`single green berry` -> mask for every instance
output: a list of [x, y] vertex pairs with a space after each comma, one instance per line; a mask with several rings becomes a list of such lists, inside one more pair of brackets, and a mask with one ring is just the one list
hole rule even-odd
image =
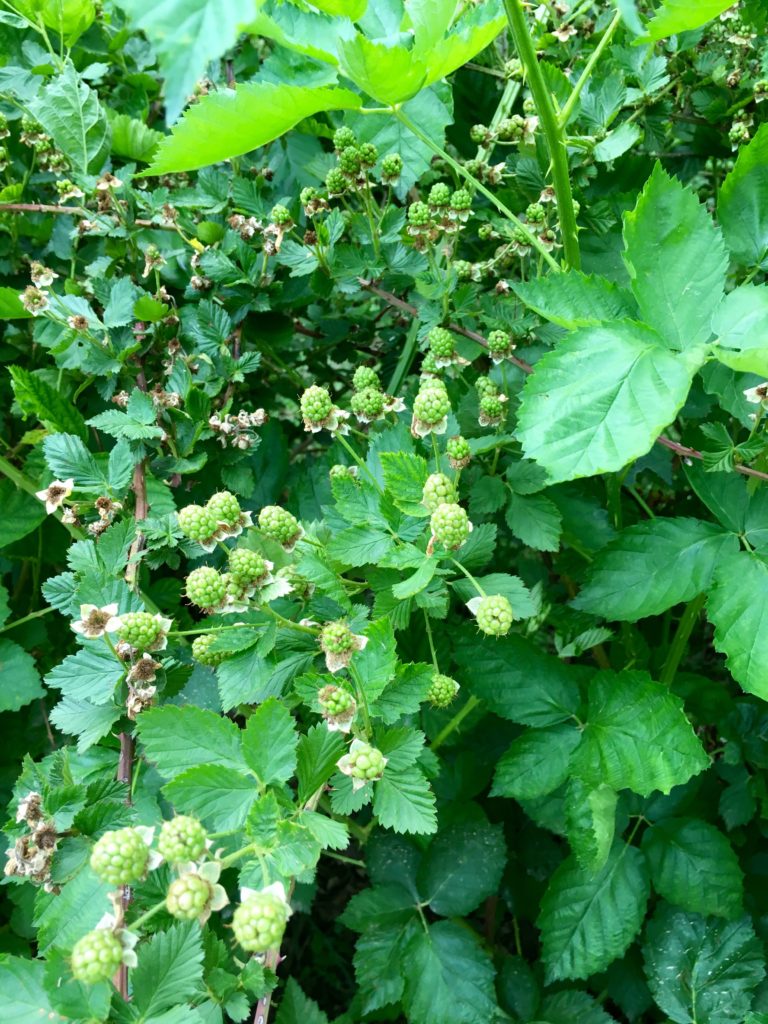
[[511, 142], [519, 141], [523, 136], [525, 132], [525, 120], [521, 115], [517, 114], [503, 120], [499, 123], [497, 131], [498, 138], [502, 141]]
[[459, 549], [466, 541], [472, 528], [466, 512], [458, 503], [441, 503], [432, 514], [430, 522], [432, 533], [442, 546], [449, 550]]
[[507, 78], [518, 81], [522, 81], [523, 75], [523, 65], [519, 58], [511, 58], [506, 61], [504, 65], [504, 74]]
[[229, 567], [231, 578], [235, 584], [246, 587], [257, 583], [267, 575], [268, 567], [264, 558], [257, 552], [248, 549], [240, 548], [231, 551], [229, 557]]
[[346, 654], [355, 649], [355, 637], [347, 624], [343, 621], [334, 621], [325, 624], [321, 630], [319, 642], [323, 651], [335, 654]]
[[330, 417], [333, 407], [333, 402], [330, 395], [326, 389], [317, 385], [312, 385], [304, 391], [301, 397], [300, 404], [302, 415], [305, 421], [312, 424], [322, 423]]
[[472, 201], [471, 194], [465, 189], [459, 189], [453, 192], [450, 201], [450, 205], [453, 210], [460, 211], [466, 211], [471, 209]]
[[475, 382], [475, 386], [478, 393], [481, 397], [489, 394], [493, 395], [498, 394], [498, 390], [495, 384], [486, 376], [479, 376]]
[[242, 513], [238, 500], [234, 495], [226, 491], [214, 493], [207, 503], [206, 507], [214, 516], [218, 522], [222, 522], [229, 526], [236, 526], [240, 520]]
[[379, 375], [373, 368], [365, 366], [360, 366], [355, 370], [352, 381], [353, 390], [357, 391], [371, 387], [379, 389], [381, 387]]
[[270, 221], [276, 225], [284, 227], [292, 223], [292, 218], [289, 210], [284, 205], [278, 204], [272, 208], [270, 215]]
[[135, 828], [125, 828], [108, 832], [97, 841], [91, 854], [90, 865], [95, 874], [103, 881], [113, 885], [128, 885], [140, 879], [145, 873], [149, 859], [149, 849], [142, 835]]
[[471, 141], [478, 145], [482, 145], [492, 137], [488, 127], [482, 124], [475, 124], [470, 130], [470, 137]]
[[384, 414], [385, 395], [376, 387], [366, 387], [354, 393], [351, 399], [351, 407], [357, 418], [365, 422], [369, 422]]
[[348, 182], [342, 171], [338, 168], [331, 168], [328, 172], [325, 179], [325, 184], [330, 194], [334, 195], [342, 194], [348, 187]]
[[450, 410], [450, 401], [446, 392], [438, 387], [429, 387], [421, 390], [417, 395], [414, 401], [414, 415], [418, 421], [428, 426], [436, 426], [446, 417]]
[[446, 444], [446, 451], [452, 468], [456, 469], [465, 467], [471, 461], [471, 449], [467, 440], [461, 436], [456, 436], [449, 439]]
[[211, 652], [210, 648], [215, 639], [215, 634], [202, 634], [194, 639], [192, 646], [192, 653], [194, 658], [202, 664], [211, 667], [216, 667], [228, 656], [223, 652]]
[[358, 150], [361, 164], [365, 167], [370, 168], [375, 165], [378, 158], [378, 151], [376, 146], [371, 142], [359, 144]]
[[382, 160], [382, 179], [385, 183], [395, 181], [400, 177], [403, 167], [403, 161], [400, 155], [395, 153], [391, 153], [384, 156]]
[[471, 280], [473, 267], [471, 262], [464, 260], [457, 259], [452, 262], [453, 268], [459, 280]]
[[356, 137], [354, 132], [348, 127], [344, 126], [337, 129], [334, 133], [333, 138], [334, 148], [340, 152], [346, 148], [356, 144]]
[[120, 618], [121, 623], [118, 633], [119, 639], [140, 650], [152, 650], [163, 638], [163, 623], [155, 616], [146, 612], [133, 612], [124, 614]]
[[367, 743], [359, 742], [355, 749], [351, 749], [348, 755], [349, 761], [349, 774], [354, 778], [368, 781], [381, 779], [387, 761], [380, 750]]
[[235, 911], [233, 915], [232, 925], [235, 936], [240, 945], [249, 952], [263, 952], [279, 946], [284, 933], [289, 913], [289, 908], [285, 901], [275, 894], [267, 892], [251, 894]]
[[536, 114], [536, 104], [532, 96], [526, 96], [523, 101], [523, 110], [525, 115], [529, 117]]
[[530, 203], [526, 210], [526, 220], [531, 223], [540, 224], [546, 220], [546, 212], [544, 206], [540, 202]]
[[359, 172], [361, 167], [361, 154], [357, 147], [353, 146], [346, 146], [340, 153], [338, 159], [339, 167], [345, 174], [353, 176]]
[[97, 929], [88, 933], [75, 943], [71, 956], [71, 965], [73, 977], [78, 981], [90, 985], [109, 980], [115, 973], [122, 962], [123, 950], [120, 941], [113, 932], [105, 929]]
[[258, 518], [259, 527], [266, 536], [277, 541], [284, 546], [293, 546], [301, 534], [301, 528], [297, 520], [291, 513], [279, 506], [266, 506], [260, 512]]
[[428, 198], [429, 205], [436, 207], [445, 207], [449, 204], [451, 196], [451, 190], [448, 185], [441, 183], [436, 183], [430, 190]]
[[515, 346], [509, 333], [503, 330], [491, 330], [488, 335], [488, 349], [492, 356], [502, 357], [507, 355], [512, 352]]
[[158, 850], [165, 860], [172, 864], [198, 860], [206, 850], [207, 833], [204, 827], [196, 818], [185, 815], [176, 815], [175, 817], [164, 822], [161, 828], [158, 840]]
[[318, 693], [318, 702], [323, 712], [332, 717], [342, 715], [355, 705], [354, 698], [345, 690], [335, 685], [331, 684], [322, 688]]
[[430, 350], [437, 360], [451, 359], [455, 353], [455, 346], [454, 337], [451, 332], [442, 327], [436, 326], [431, 329], [428, 334], [428, 339]]
[[428, 205], [422, 202], [418, 201], [411, 204], [408, 209], [408, 221], [411, 226], [418, 227], [428, 226], [431, 222], [431, 214]]
[[316, 188], [312, 186], [307, 186], [300, 191], [300, 202], [302, 206], [306, 207], [319, 198], [319, 194]]
[[188, 538], [199, 543], [205, 543], [216, 533], [218, 524], [215, 514], [209, 509], [196, 505], [189, 505], [178, 511], [178, 524], [181, 531]]
[[422, 377], [422, 385], [426, 380], [430, 380], [433, 376], [437, 375], [441, 372], [441, 368], [437, 364], [434, 354], [430, 351], [425, 353], [421, 366], [421, 375], [430, 375], [426, 377]]
[[514, 618], [511, 606], [507, 598], [500, 595], [482, 597], [479, 601], [475, 613], [478, 626], [486, 635], [502, 636], [508, 633]]
[[480, 412], [483, 417], [489, 421], [497, 421], [503, 418], [504, 410], [504, 405], [499, 395], [489, 393], [482, 396], [480, 400]]
[[205, 911], [212, 896], [212, 889], [210, 883], [195, 873], [187, 873], [173, 881], [168, 889], [166, 899], [166, 907], [169, 913], [174, 917], [181, 920], [195, 920]]
[[479, 226], [477, 233], [479, 240], [488, 241], [497, 236], [492, 225], [487, 223]]
[[440, 708], [444, 708], [450, 705], [454, 699], [459, 689], [459, 684], [452, 678], [444, 674], [436, 673], [432, 678], [431, 684], [427, 694], [427, 700], [435, 707]]
[[206, 565], [193, 570], [186, 578], [186, 596], [194, 604], [203, 609], [212, 609], [221, 606], [227, 597], [227, 579], [217, 570]]
[[454, 503], [457, 499], [457, 492], [454, 484], [444, 473], [435, 473], [428, 477], [424, 485], [422, 495], [422, 503], [428, 511], [435, 511], [442, 503]]

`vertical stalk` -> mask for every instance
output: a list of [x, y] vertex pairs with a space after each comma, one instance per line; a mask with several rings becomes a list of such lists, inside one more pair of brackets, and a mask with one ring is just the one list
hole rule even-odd
[[700, 594], [687, 604], [681, 617], [659, 677], [659, 681], [669, 687], [674, 680], [678, 668], [686, 649], [692, 631], [706, 600], [706, 594]]
[[566, 265], [574, 269], [579, 269], [581, 264], [576, 221], [574, 212], [564, 128], [560, 123], [549, 91], [540, 68], [524, 12], [522, 0], [503, 0], [511, 33], [526, 73], [526, 78], [534, 99], [549, 153]]

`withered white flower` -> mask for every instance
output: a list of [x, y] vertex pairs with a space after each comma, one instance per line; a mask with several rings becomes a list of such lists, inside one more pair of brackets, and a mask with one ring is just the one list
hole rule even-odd
[[751, 388], [745, 389], [743, 393], [747, 401], [752, 404], [760, 404], [768, 398], [768, 382], [764, 382]]
[[36, 498], [45, 503], [46, 511], [49, 515], [57, 510], [72, 492], [74, 488], [74, 479], [70, 478], [64, 481], [55, 480], [46, 488], [35, 493]]
[[72, 623], [71, 627], [73, 631], [89, 639], [95, 639], [103, 636], [107, 633], [116, 632], [120, 626], [117, 603], [112, 603], [101, 608], [92, 604], [81, 604], [80, 609], [80, 618]]

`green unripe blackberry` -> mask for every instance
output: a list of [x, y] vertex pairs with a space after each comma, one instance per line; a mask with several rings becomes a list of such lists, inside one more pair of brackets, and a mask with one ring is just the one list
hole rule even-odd
[[[440, 373], [441, 369], [437, 364], [434, 354], [430, 351], [427, 351], [424, 356], [421, 366], [421, 374], [436, 375]], [[423, 380], [429, 379], [431, 384], [432, 382], [431, 377], [423, 378]]]
[[347, 146], [339, 153], [338, 161], [340, 169], [347, 175], [355, 175], [359, 172], [361, 165], [361, 156], [359, 150], [354, 146]]
[[487, 223], [479, 226], [477, 230], [477, 235], [480, 240], [487, 241], [497, 236], [492, 225]]
[[301, 205], [306, 207], [319, 198], [319, 194], [316, 188], [308, 186], [301, 190], [300, 195], [300, 201]]
[[359, 419], [370, 421], [375, 419], [384, 413], [385, 395], [376, 387], [366, 387], [354, 393], [351, 399], [351, 409]]
[[204, 827], [196, 818], [185, 815], [177, 815], [173, 818], [164, 822], [161, 828], [158, 840], [158, 849], [163, 858], [168, 862], [173, 864], [197, 860], [206, 850], [207, 833]]
[[454, 338], [451, 332], [442, 327], [436, 326], [431, 329], [427, 335], [430, 349], [436, 359], [450, 359], [455, 353], [455, 347]]
[[428, 198], [429, 205], [437, 207], [445, 207], [449, 204], [451, 196], [451, 191], [448, 185], [441, 183], [436, 183], [430, 190]]
[[263, 952], [279, 946], [284, 933], [289, 913], [288, 905], [275, 894], [267, 892], [251, 894], [234, 912], [232, 923], [234, 935], [244, 950], [251, 952]]
[[120, 941], [114, 933], [105, 929], [97, 929], [88, 933], [79, 940], [72, 949], [71, 960], [72, 973], [75, 980], [90, 985], [109, 980], [118, 969], [122, 961], [123, 951]]
[[212, 567], [203, 566], [193, 570], [186, 579], [186, 596], [194, 604], [203, 609], [210, 609], [218, 607], [225, 601], [227, 593], [227, 581], [224, 575]]
[[363, 167], [371, 168], [375, 165], [378, 158], [378, 151], [376, 146], [369, 142], [360, 144], [358, 151], [361, 163]]
[[508, 118], [505, 118], [499, 123], [497, 131], [498, 138], [502, 141], [511, 142], [519, 141], [523, 136], [525, 132], [525, 120], [520, 114], [515, 114]]
[[179, 527], [183, 534], [190, 539], [199, 543], [208, 541], [217, 530], [217, 520], [215, 514], [208, 508], [204, 508], [198, 505], [190, 505], [180, 509], [177, 516]]
[[546, 220], [546, 212], [544, 207], [540, 202], [530, 203], [526, 210], [526, 220], [531, 223], [540, 224]]
[[283, 545], [293, 544], [301, 532], [301, 528], [297, 520], [291, 513], [279, 506], [266, 506], [260, 512], [258, 518], [259, 527], [266, 536], [277, 541]]
[[461, 436], [456, 436], [448, 439], [446, 445], [446, 451], [451, 465], [453, 469], [462, 468], [468, 464], [471, 458], [471, 449], [467, 440]]
[[458, 189], [451, 194], [450, 205], [453, 210], [460, 211], [466, 211], [471, 209], [472, 201], [471, 194], [465, 189]]
[[331, 414], [333, 407], [333, 402], [329, 393], [325, 388], [317, 385], [312, 385], [303, 392], [300, 402], [302, 416], [308, 423], [320, 423], [326, 420]]
[[430, 522], [433, 535], [447, 550], [458, 550], [466, 541], [470, 532], [470, 523], [466, 511], [459, 505], [455, 503], [442, 503], [432, 514]]
[[481, 398], [485, 395], [494, 395], [498, 393], [498, 390], [495, 384], [486, 376], [479, 376], [475, 382], [476, 389]]
[[438, 387], [428, 387], [419, 392], [414, 401], [414, 415], [421, 422], [429, 426], [434, 426], [440, 423], [450, 411], [450, 401], [446, 392]]
[[333, 137], [334, 148], [340, 152], [345, 149], [356, 144], [356, 137], [354, 132], [349, 127], [343, 126], [335, 130]]
[[411, 226], [418, 227], [428, 226], [431, 222], [431, 213], [427, 204], [420, 201], [411, 204], [408, 209], [408, 221]]
[[352, 696], [345, 690], [340, 687], [331, 684], [324, 687], [318, 692], [318, 702], [323, 712], [332, 717], [338, 716], [349, 710], [353, 706], [355, 702]]
[[355, 475], [352, 469], [352, 467], [341, 464], [336, 464], [329, 469], [329, 478], [333, 480], [345, 478], [354, 478]]
[[162, 623], [152, 614], [145, 612], [134, 612], [125, 614], [120, 617], [121, 625], [118, 631], [119, 639], [140, 650], [150, 650], [162, 638], [163, 630]]
[[508, 633], [514, 618], [511, 606], [507, 598], [500, 595], [482, 597], [479, 602], [475, 613], [478, 626], [486, 635], [501, 636]]
[[444, 473], [435, 473], [428, 477], [424, 485], [422, 495], [422, 503], [428, 511], [435, 511], [442, 503], [453, 503], [458, 499], [454, 483]]
[[257, 552], [247, 549], [239, 548], [230, 552], [229, 561], [229, 569], [232, 580], [235, 584], [246, 587], [257, 583], [266, 576], [268, 569], [264, 558]]
[[400, 155], [395, 153], [391, 153], [384, 156], [382, 160], [382, 180], [385, 182], [391, 182], [396, 180], [400, 177], [403, 167], [403, 161]]
[[453, 268], [459, 280], [470, 280], [472, 276], [472, 263], [468, 261], [457, 259], [452, 262]]
[[240, 520], [242, 513], [238, 500], [234, 495], [226, 491], [214, 493], [207, 503], [206, 507], [215, 517], [218, 522], [223, 522], [230, 526], [235, 526]]
[[478, 145], [482, 145], [492, 137], [488, 127], [482, 124], [475, 124], [470, 130], [470, 137], [471, 141]]
[[435, 707], [440, 708], [444, 708], [450, 705], [454, 699], [459, 689], [459, 684], [452, 678], [446, 675], [436, 673], [433, 677], [430, 687], [427, 693], [427, 700]]
[[487, 420], [498, 420], [502, 418], [504, 413], [504, 405], [499, 396], [495, 394], [489, 393], [482, 396], [479, 404], [481, 413]]
[[350, 750], [348, 755], [349, 761], [349, 772], [352, 777], [367, 781], [381, 779], [386, 764], [386, 760], [380, 750], [367, 743], [359, 742], [355, 750]]
[[172, 882], [168, 889], [166, 899], [166, 907], [169, 913], [174, 917], [181, 920], [195, 920], [204, 912], [212, 896], [212, 889], [210, 883], [195, 873], [187, 873]]
[[504, 77], [517, 81], [522, 81], [524, 72], [521, 60], [517, 58], [512, 58], [505, 61], [504, 68]]
[[503, 330], [494, 330], [489, 332], [488, 337], [488, 349], [492, 356], [501, 357], [508, 355], [515, 347], [509, 334]]
[[380, 379], [378, 374], [373, 368], [365, 366], [360, 366], [355, 370], [352, 381], [353, 390], [358, 391], [364, 388], [381, 388]]
[[194, 658], [201, 664], [211, 667], [216, 667], [228, 656], [223, 652], [211, 652], [210, 648], [215, 639], [215, 634], [202, 634], [194, 639], [192, 646], [192, 653]]
[[325, 624], [321, 631], [319, 640], [322, 649], [333, 654], [345, 654], [355, 650], [355, 637], [347, 624], [342, 621], [334, 621]]
[[325, 179], [325, 184], [330, 194], [340, 194], [346, 191], [348, 184], [347, 180], [343, 172], [338, 168], [331, 168], [328, 172]]
[[272, 208], [270, 215], [271, 222], [279, 226], [286, 226], [292, 223], [292, 218], [289, 210], [284, 205], [278, 204]]
[[139, 880], [145, 873], [149, 859], [149, 848], [139, 832], [132, 828], [125, 828], [108, 832], [97, 841], [91, 854], [90, 865], [95, 874], [103, 881], [113, 885], [127, 885]]

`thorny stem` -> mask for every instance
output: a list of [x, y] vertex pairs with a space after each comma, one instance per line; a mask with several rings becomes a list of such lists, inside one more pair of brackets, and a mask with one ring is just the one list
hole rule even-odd
[[[574, 209], [568, 162], [568, 157], [563, 127], [558, 118], [550, 92], [540, 67], [523, 8], [522, 0], [503, 0], [511, 33], [522, 62], [525, 68], [527, 81], [532, 93], [550, 156], [553, 185], [556, 197], [565, 261], [568, 266], [578, 270], [581, 264], [576, 219]], [[539, 241], [536, 247], [540, 253], [544, 248]], [[547, 251], [548, 262], [555, 263]]]

